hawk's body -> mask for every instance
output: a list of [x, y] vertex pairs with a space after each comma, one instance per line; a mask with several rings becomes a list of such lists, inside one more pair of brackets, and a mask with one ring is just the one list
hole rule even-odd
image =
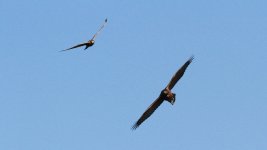
[[135, 129], [139, 127], [147, 118], [151, 116], [156, 109], [162, 104], [164, 100], [169, 102], [173, 105], [175, 101], [175, 93], [172, 93], [171, 90], [183, 75], [186, 69], [192, 61], [193, 59], [193, 55], [175, 74], [172, 78], [168, 85], [162, 90], [159, 96], [147, 109], [133, 126], [132, 129]]

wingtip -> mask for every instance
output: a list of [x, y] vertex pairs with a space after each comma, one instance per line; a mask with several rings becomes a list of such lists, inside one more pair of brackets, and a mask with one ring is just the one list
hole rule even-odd
[[107, 22], [107, 18], [106, 17], [105, 22]]
[[63, 52], [67, 50], [65, 49], [66, 50], [61, 50], [57, 52]]
[[132, 130], [134, 131], [135, 130], [139, 127], [138, 126], [137, 124], [134, 124], [131, 129]]
[[133, 130], [135, 130], [139, 127], [140, 123], [139, 125], [137, 121], [131, 128]]
[[73, 49], [71, 48], [67, 48], [69, 49], [60, 50], [59, 52], [63, 52]]
[[189, 59], [190, 62], [192, 62], [194, 58], [194, 55], [192, 55]]

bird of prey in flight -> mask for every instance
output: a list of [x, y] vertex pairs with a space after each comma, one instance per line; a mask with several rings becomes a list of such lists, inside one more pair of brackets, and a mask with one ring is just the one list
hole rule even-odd
[[85, 46], [85, 50], [84, 48], [85, 51], [87, 48], [92, 46], [93, 44], [94, 46], [96, 36], [97, 36], [104, 27], [106, 25], [107, 21], [107, 19], [105, 19], [105, 21], [100, 28], [88, 42], [78, 44], [74, 46], [64, 50], [60, 50], [63, 51], [65, 51], [80, 47]]
[[163, 89], [158, 97], [147, 109], [138, 120], [132, 127], [133, 131], [134, 130], [140, 126], [144, 121], [152, 115], [152, 114], [163, 102], [165, 100], [172, 104], [173, 105], [175, 101], [175, 93], [172, 93], [171, 91], [172, 89], [179, 80], [184, 74], [185, 71], [194, 58], [192, 55], [185, 63], [174, 75], [166, 87], [166, 88]]

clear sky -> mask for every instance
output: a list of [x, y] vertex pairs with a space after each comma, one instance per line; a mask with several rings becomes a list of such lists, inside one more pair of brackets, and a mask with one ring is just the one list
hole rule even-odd
[[[153, 1], [137, 0], [133, 1], [105, 0], [0, 0], [0, 39], [1, 43], [0, 58], [0, 150], [186, 150], [262, 150], [267, 149], [267, 17], [267, 0], [189, 0]], [[175, 72], [192, 54], [196, 57], [173, 90], [177, 98], [174, 106], [166, 102], [161, 105], [150, 118], [143, 123], [135, 132], [130, 128], [146, 109], [157, 97]], [[108, 24], [97, 38], [94, 46], [89, 48], [85, 51], [81, 48], [65, 52], [57, 52], [79, 43], [89, 40], [102, 24], [105, 18], [108, 18]]]

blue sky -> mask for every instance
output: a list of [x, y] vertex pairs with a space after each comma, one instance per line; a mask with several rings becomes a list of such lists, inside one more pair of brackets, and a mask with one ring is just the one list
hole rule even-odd
[[[17, 1], [13, 0], [0, 0], [0, 39], [1, 43], [0, 60], [1, 73], [0, 78], [0, 149], [7, 150], [90, 150], [94, 149], [103, 150], [111, 149], [144, 150], [150, 149], [157, 150], [175, 149], [186, 150], [258, 150], [267, 149], [267, 93], [267, 69], [267, 12], [266, 8], [267, 2], [263, 0], [222, 0], [216, 1], [208, 0], [198, 1], [194, 0], [180, 1], [132, 1], [78, 0], [74, 2], [69, 0], [48, 0], [44, 1], [34, 0]], [[134, 132], [130, 128], [134, 123], [159, 94], [175, 72], [191, 55], [195, 56], [193, 63], [189, 66], [184, 76], [173, 89], [177, 99], [174, 106], [164, 102], [151, 117]], [[89, 48], [85, 52], [82, 48], [62, 53], [58, 51], [90, 39], [103, 22], [108, 17], [108, 24], [97, 38], [94, 46]]]

